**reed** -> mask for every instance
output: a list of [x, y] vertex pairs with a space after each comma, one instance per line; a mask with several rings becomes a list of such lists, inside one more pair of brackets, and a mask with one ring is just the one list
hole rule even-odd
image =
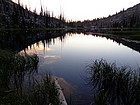
[[139, 74], [133, 73], [131, 68], [123, 67], [117, 67], [115, 63], [109, 63], [106, 61], [102, 59], [103, 60], [96, 60], [91, 64], [88, 67], [88, 72], [90, 75], [89, 79], [88, 77], [89, 82], [91, 85], [94, 91], [95, 95], [95, 99], [93, 103], [96, 105], [139, 105], [140, 103], [140, 78]]
[[17, 54], [13, 52], [4, 50], [0, 50], [0, 105], [50, 105], [48, 104], [58, 105], [60, 104], [58, 96], [59, 96], [59, 94], [54, 82], [51, 77], [51, 76], [46, 74], [46, 76], [35, 76], [37, 75], [37, 71], [38, 63], [39, 59], [38, 59], [37, 55], [33, 54], [33, 55], [26, 55]]
[[29, 96], [29, 102], [33, 104], [34, 105], [50, 105], [48, 104], [55, 105], [60, 105], [59, 94], [58, 90], [55, 84], [55, 83], [52, 78], [51, 75], [47, 75], [43, 77], [39, 80], [38, 80], [35, 78], [33, 78], [33, 80], [31, 88], [32, 89], [31, 94], [27, 95]]

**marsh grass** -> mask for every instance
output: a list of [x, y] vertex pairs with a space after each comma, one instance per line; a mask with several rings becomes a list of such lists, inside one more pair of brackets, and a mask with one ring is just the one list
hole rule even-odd
[[87, 79], [89, 80], [92, 87], [96, 92], [95, 93], [94, 91], [95, 95], [94, 105], [139, 105], [140, 103], [140, 78], [139, 74], [133, 73], [131, 69], [126, 67], [117, 67], [115, 63], [109, 63], [104, 60], [95, 60], [92, 64], [88, 66], [88, 72], [90, 75], [91, 76]]
[[122, 30], [113, 30], [107, 31], [107, 33], [116, 35], [122, 37], [124, 37], [131, 40], [140, 40], [140, 30], [138, 29], [124, 29]]
[[46, 74], [46, 76], [40, 77], [39, 78], [35, 75], [37, 72], [38, 63], [39, 59], [38, 59], [37, 55], [26, 55], [16, 54], [13, 52], [4, 50], [0, 50], [0, 105], [49, 105], [50, 103], [54, 105], [58, 105], [60, 104], [58, 96], [59, 96], [59, 94], [54, 82], [51, 77], [51, 76]]
[[58, 96], [59, 98], [59, 95], [57, 87], [55, 84], [55, 83], [52, 78], [51, 75], [47, 75], [45, 76], [40, 80], [36, 80], [38, 79], [33, 78], [32, 89], [31, 94], [29, 96], [30, 102], [34, 105], [49, 105], [51, 103], [53, 105], [60, 105], [60, 102]]

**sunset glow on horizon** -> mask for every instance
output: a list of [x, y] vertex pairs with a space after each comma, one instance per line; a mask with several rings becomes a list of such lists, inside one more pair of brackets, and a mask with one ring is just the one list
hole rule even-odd
[[[56, 16], [57, 17], [60, 13], [64, 15], [67, 20], [87, 20], [87, 19], [91, 20], [95, 18], [106, 17], [110, 15], [115, 14], [115, 13], [133, 6], [139, 3], [140, 1], [136, 0], [104, 0], [20, 0], [23, 5], [27, 5], [32, 10], [36, 9], [39, 13], [41, 6], [41, 4], [45, 11], [46, 7], [47, 9], [51, 14], [53, 11], [54, 16]], [[17, 0], [12, 0], [15, 1], [19, 1]]]

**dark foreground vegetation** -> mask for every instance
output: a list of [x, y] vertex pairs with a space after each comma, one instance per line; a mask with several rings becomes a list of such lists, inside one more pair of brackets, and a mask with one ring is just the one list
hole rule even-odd
[[59, 96], [56, 86], [50, 75], [42, 76], [44, 77], [35, 76], [37, 73], [37, 67], [39, 59], [38, 58], [36, 55], [26, 55], [16, 54], [10, 51], [2, 50], [0, 50], [0, 105], [50, 105], [48, 104], [58, 105], [60, 104], [58, 96]]
[[92, 87], [94, 91], [94, 99], [93, 105], [139, 105], [140, 103], [140, 80], [139, 71], [137, 74], [133, 72], [130, 68], [124, 67], [117, 67], [115, 63], [109, 63], [104, 60], [95, 60], [92, 64], [88, 66], [88, 73], [90, 74], [89, 81], [89, 82]]

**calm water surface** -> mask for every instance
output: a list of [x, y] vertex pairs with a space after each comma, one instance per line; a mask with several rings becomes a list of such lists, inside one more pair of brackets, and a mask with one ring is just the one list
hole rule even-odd
[[108, 61], [109, 62], [116, 62], [117, 66], [125, 66], [123, 65], [129, 66], [134, 68], [138, 68], [139, 65], [140, 67], [140, 53], [137, 52], [121, 44], [116, 43], [112, 40], [101, 37], [93, 36], [94, 35], [74, 34], [67, 34], [64, 39], [57, 38], [53, 39], [48, 43], [42, 43], [42, 41], [39, 42], [33, 45], [32, 46], [27, 52], [30, 53], [36, 53], [39, 55], [40, 59], [39, 70], [39, 74], [51, 73], [52, 74], [56, 76], [64, 78], [64, 79], [76, 89], [78, 94], [80, 94], [80, 96], [84, 96], [83, 99], [89, 101], [90, 99], [90, 90], [86, 84], [85, 86], [85, 82], [84, 78], [88, 76], [86, 72], [86, 66], [96, 59], [104, 59]]

